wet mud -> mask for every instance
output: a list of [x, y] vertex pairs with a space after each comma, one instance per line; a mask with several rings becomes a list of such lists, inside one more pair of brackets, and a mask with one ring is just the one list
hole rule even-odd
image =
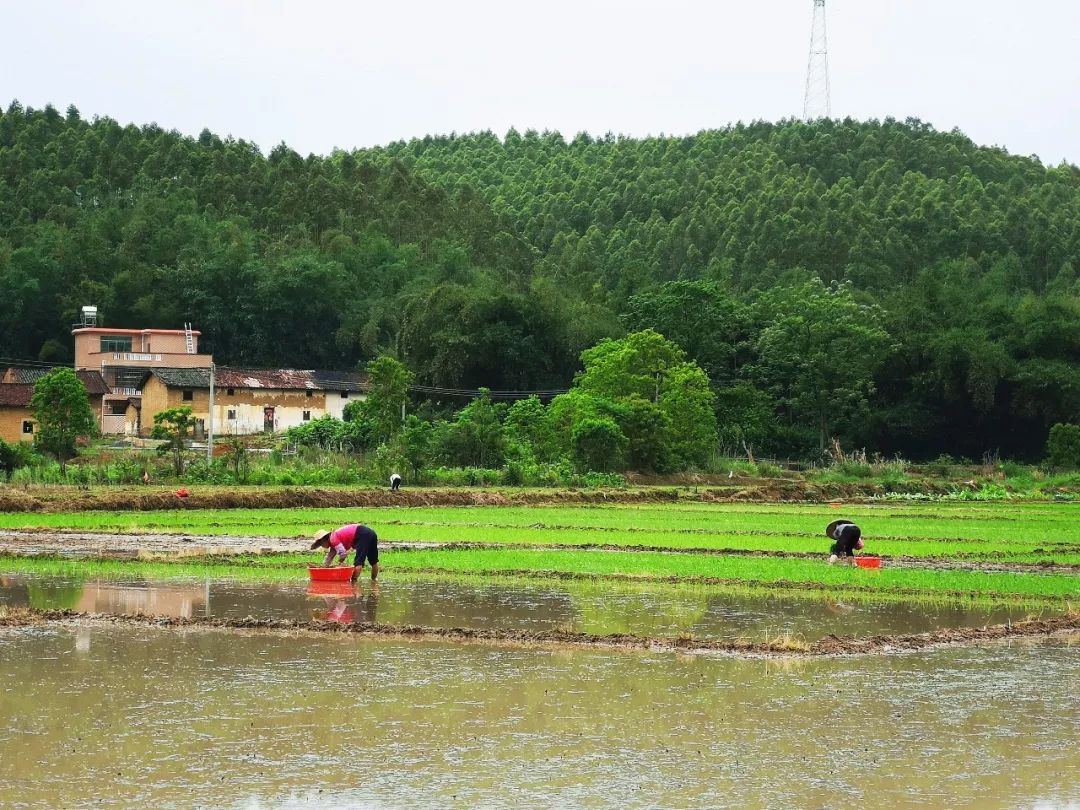
[[688, 653], [720, 653], [752, 657], [771, 656], [814, 657], [848, 655], [871, 655], [915, 651], [951, 645], [988, 643], [1014, 639], [1080, 634], [1080, 614], [1007, 623], [979, 628], [942, 629], [921, 634], [885, 635], [862, 638], [833, 635], [811, 643], [784, 637], [763, 641], [654, 637], [625, 634], [600, 635], [556, 630], [537, 632], [514, 630], [447, 628], [402, 625], [273, 619], [157, 616], [141, 614], [107, 614], [85, 613], [69, 610], [46, 610], [19, 608], [4, 611], [0, 616], [0, 629], [56, 624], [88, 623], [116, 626], [149, 626], [172, 629], [203, 629], [256, 631], [274, 633], [320, 633], [389, 638], [511, 645], [539, 645], [642, 650], [667, 650]]

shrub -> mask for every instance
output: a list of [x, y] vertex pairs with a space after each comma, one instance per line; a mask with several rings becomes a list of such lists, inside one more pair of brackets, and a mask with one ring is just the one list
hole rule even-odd
[[38, 458], [33, 449], [28, 443], [20, 442], [8, 443], [0, 438], [0, 471], [9, 482], [15, 471], [33, 464]]
[[1001, 471], [1007, 479], [1032, 479], [1032, 471], [1029, 466], [1015, 462], [1005, 461], [1000, 464]]
[[756, 474], [761, 477], [772, 478], [781, 477], [785, 471], [779, 465], [765, 461], [759, 461], [756, 465]]
[[924, 469], [928, 474], [941, 477], [948, 477], [952, 472], [952, 468], [956, 466], [957, 460], [949, 454], [941, 454], [935, 459], [925, 464]]
[[1050, 429], [1047, 445], [1048, 456], [1046, 461], [1052, 469], [1075, 469], [1080, 467], [1080, 425], [1057, 423]]

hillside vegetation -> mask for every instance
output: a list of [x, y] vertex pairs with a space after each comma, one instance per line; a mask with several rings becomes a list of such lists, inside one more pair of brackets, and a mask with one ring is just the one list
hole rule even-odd
[[602, 339], [652, 327], [680, 345], [713, 381], [720, 437], [732, 449], [746, 442], [763, 452], [810, 454], [834, 434], [850, 445], [918, 456], [1001, 454], [1041, 458], [1049, 426], [1080, 412], [1080, 169], [1047, 166], [911, 121], [753, 124], [678, 138], [564, 137], [554, 133], [429, 137], [369, 150], [303, 157], [281, 144], [264, 157], [252, 144], [208, 133], [190, 139], [153, 125], [124, 127], [107, 118], [85, 121], [74, 108], [29, 110], [13, 102], [0, 120], [0, 355], [61, 361], [70, 358], [70, 327], [81, 304], [97, 303], [109, 325], [175, 327], [189, 320], [204, 332], [203, 346], [225, 364], [346, 368], [383, 353], [396, 355], [426, 384], [523, 389], [568, 386], [581, 366], [580, 354]]

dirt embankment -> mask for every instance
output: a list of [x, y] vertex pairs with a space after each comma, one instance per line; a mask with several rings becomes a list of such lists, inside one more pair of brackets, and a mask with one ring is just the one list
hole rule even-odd
[[346, 624], [319, 621], [198, 617], [184, 618], [136, 614], [128, 615], [87, 614], [66, 610], [20, 609], [0, 613], [0, 629], [53, 624], [91, 623], [100, 625], [143, 626], [171, 629], [183, 628], [256, 631], [274, 633], [312, 633], [512, 645], [544, 645], [600, 648], [666, 650], [695, 653], [721, 653], [744, 656], [814, 657], [858, 654], [865, 655], [920, 650], [949, 645], [982, 643], [1013, 639], [1046, 637], [1080, 632], [1080, 614], [973, 628], [942, 629], [926, 633], [862, 638], [851, 636], [830, 636], [812, 643], [784, 637], [767, 641], [694, 639], [685, 637], [658, 637], [624, 634], [598, 635], [568, 631], [548, 631], [488, 630], [360, 623]]
[[893, 491], [940, 493], [949, 490], [947, 483], [923, 482], [888, 489], [874, 483], [814, 483], [798, 479], [735, 479], [724, 485], [635, 486], [623, 489], [436, 489], [410, 488], [394, 493], [382, 488], [356, 488], [352, 489], [232, 487], [187, 485], [188, 497], [177, 496], [175, 487], [129, 487], [82, 489], [70, 487], [46, 487], [30, 488], [0, 487], [0, 512], [49, 512], [103, 510], [132, 510], [145, 511], [183, 509], [432, 506], [511, 506], [516, 505], [698, 502], [703, 503], [747, 502], [825, 502], [839, 499], [858, 502]]
[[59, 489], [22, 490], [9, 487], [0, 489], [0, 511], [16, 512], [119, 511], [144, 511], [190, 509], [265, 508], [337, 508], [360, 507], [485, 506], [672, 502], [680, 499], [680, 492], [673, 488], [659, 488], [612, 490], [549, 490], [411, 489], [394, 493], [381, 489], [259, 488], [236, 489], [191, 486], [187, 497], [179, 497], [174, 490], [126, 488], [114, 490], [85, 490]]

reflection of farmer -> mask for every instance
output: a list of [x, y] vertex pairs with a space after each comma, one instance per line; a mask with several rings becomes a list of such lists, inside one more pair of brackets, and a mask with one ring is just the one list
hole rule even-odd
[[826, 536], [834, 540], [829, 561], [830, 565], [843, 557], [853, 564], [856, 550], [862, 549], [864, 545], [861, 536], [861, 530], [856, 524], [846, 520], [838, 520], [830, 523], [826, 528]]
[[353, 616], [348, 604], [344, 599], [335, 599], [326, 598], [326, 612], [323, 620], [341, 623], [353, 623]]
[[311, 549], [322, 547], [328, 550], [323, 562], [323, 567], [329, 567], [346, 561], [349, 550], [354, 550], [353, 571], [351, 579], [355, 581], [363, 570], [365, 559], [371, 562], [371, 579], [376, 581], [378, 573], [378, 556], [377, 535], [372, 529], [361, 524], [350, 524], [333, 531], [322, 530], [316, 533]]
[[402, 480], [401, 476], [396, 472], [391, 474], [390, 479], [390, 487], [392, 492], [396, 492], [399, 490]]
[[354, 586], [343, 583], [328, 583], [339, 586], [324, 592], [309, 590], [307, 594], [320, 596], [325, 604], [323, 610], [312, 610], [312, 617], [317, 620], [347, 624], [357, 623], [362, 624], [376, 624], [379, 585], [376, 580], [366, 595], [359, 585]]

